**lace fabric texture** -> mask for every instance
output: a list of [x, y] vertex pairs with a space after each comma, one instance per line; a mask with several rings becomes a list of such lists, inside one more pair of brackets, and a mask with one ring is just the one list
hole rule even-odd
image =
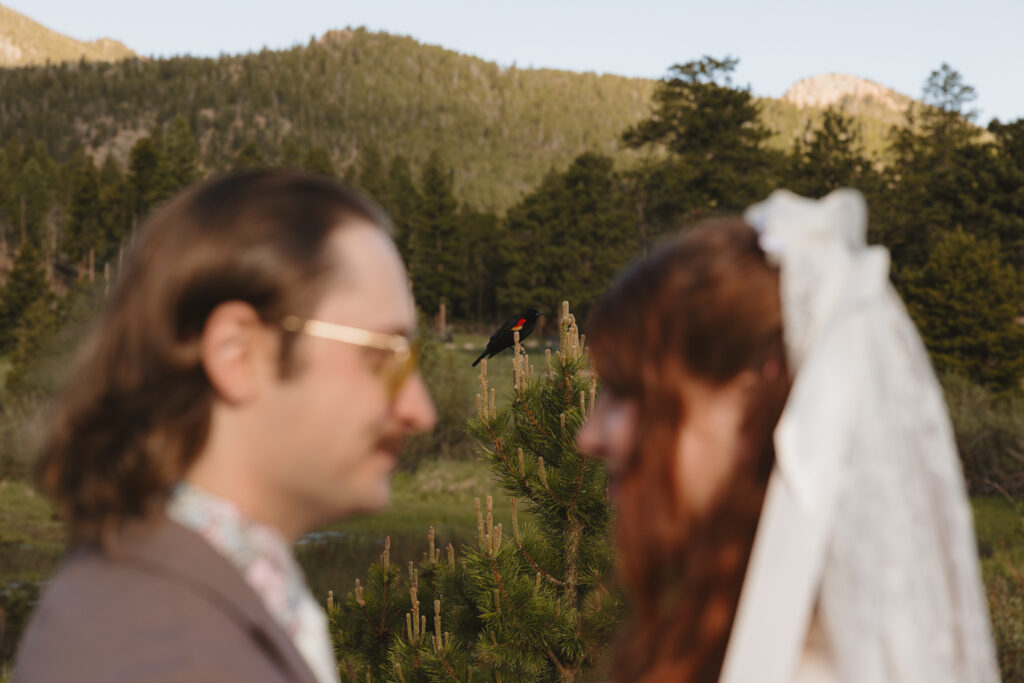
[[792, 681], [805, 643], [812, 612], [817, 604], [818, 625], [831, 653], [834, 679], [848, 683], [987, 683], [999, 680], [965, 484], [941, 390], [918, 334], [889, 278], [888, 252], [865, 244], [867, 209], [861, 194], [842, 189], [817, 202], [782, 191], [749, 210], [745, 218], [760, 232], [765, 254], [779, 266], [785, 337], [794, 383], [775, 435], [777, 456], [721, 680]]

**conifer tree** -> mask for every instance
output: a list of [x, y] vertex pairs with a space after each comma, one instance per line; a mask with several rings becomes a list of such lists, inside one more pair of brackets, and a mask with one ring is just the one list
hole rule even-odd
[[103, 260], [109, 259], [116, 250], [117, 245], [129, 234], [131, 227], [130, 189], [126, 178], [118, 164], [112, 155], [107, 155], [99, 172], [99, 220], [103, 233], [103, 242], [107, 249]]
[[622, 602], [602, 585], [613, 563], [608, 531], [611, 518], [604, 465], [580, 453], [575, 442], [578, 429], [594, 405], [596, 388], [577, 326], [565, 302], [560, 323], [560, 351], [546, 355], [543, 367], [537, 369], [518, 344], [512, 357], [514, 380], [510, 405], [500, 409], [487, 379], [486, 361], [482, 363], [476, 417], [468, 425], [499, 486], [511, 497], [512, 521], [510, 530], [494, 524], [491, 498], [483, 505], [476, 500], [477, 539], [463, 548], [439, 548], [431, 527], [424, 561], [405, 570], [392, 563], [388, 549], [370, 569], [366, 586], [358, 581], [343, 603], [329, 596], [328, 611], [342, 678], [349, 681], [577, 681], [590, 674], [620, 615]]
[[16, 209], [19, 232], [19, 242], [27, 240], [40, 247], [44, 245], [44, 223], [53, 201], [52, 175], [49, 171], [48, 159], [32, 154], [21, 168], [18, 177], [16, 197]]
[[90, 158], [81, 152], [72, 163], [71, 180], [71, 193], [66, 230], [66, 238], [63, 251], [74, 262], [79, 262], [87, 256], [90, 250], [99, 247], [103, 240], [101, 223], [99, 174]]
[[141, 223], [152, 207], [159, 192], [159, 180], [158, 176], [161, 163], [162, 145], [158, 137], [148, 136], [137, 141], [130, 151], [129, 160], [129, 187], [132, 197], [131, 204], [134, 224]]
[[637, 245], [636, 219], [613, 167], [612, 158], [594, 153], [583, 153], [562, 173], [549, 173], [540, 186], [509, 211], [501, 250], [503, 261], [501, 271], [506, 275], [498, 290], [498, 302], [509, 314], [524, 301], [535, 301], [545, 310], [555, 309], [563, 295], [571, 296], [583, 312], [608, 284], [616, 272], [635, 254]]
[[451, 170], [445, 166], [438, 152], [434, 151], [424, 166], [420, 184], [420, 203], [416, 211], [410, 236], [411, 274], [416, 300], [423, 310], [430, 314], [437, 312], [442, 303], [446, 304], [450, 314], [462, 309], [465, 301], [465, 283], [461, 260], [463, 252], [457, 201], [454, 194]]
[[779, 160], [778, 155], [764, 146], [771, 133], [760, 121], [760, 109], [748, 90], [733, 88], [730, 77], [739, 60], [727, 58], [720, 60], [707, 56], [700, 60], [674, 65], [654, 91], [652, 115], [628, 129], [621, 138], [629, 148], [661, 147], [669, 154], [667, 159], [648, 163], [634, 177], [651, 207], [644, 207], [645, 218], [653, 223], [655, 231], [667, 230], [679, 221], [688, 222], [713, 213], [740, 210], [764, 196]]
[[462, 223], [461, 232], [464, 237], [463, 253], [465, 258], [464, 266], [466, 289], [470, 294], [466, 302], [466, 317], [480, 322], [490, 318], [489, 313], [495, 309], [497, 284], [497, 274], [500, 268], [500, 258], [499, 247], [504, 233], [498, 218], [494, 213], [475, 210], [464, 206], [458, 215]]
[[898, 286], [903, 286], [903, 268], [922, 268], [927, 261], [930, 252], [947, 231], [960, 228], [984, 241], [997, 240], [1002, 244], [1005, 260], [1019, 268], [1024, 264], [1024, 217], [1021, 213], [1022, 202], [1010, 188], [1018, 189], [1021, 176], [997, 144], [980, 140], [980, 130], [972, 124], [974, 112], [965, 108], [974, 98], [974, 89], [965, 83], [958, 72], [943, 63], [941, 68], [932, 72], [925, 84], [923, 98], [927, 107], [909, 109], [905, 125], [893, 131], [891, 149], [895, 160], [885, 173], [886, 189], [873, 204], [873, 236], [890, 248], [895, 266], [894, 278]]
[[159, 189], [159, 201], [165, 200], [200, 178], [198, 145], [188, 120], [179, 114], [170, 124], [164, 138], [164, 147], [161, 162], [160, 177], [162, 185]]
[[786, 186], [796, 193], [811, 197], [821, 197], [840, 187], [856, 187], [860, 189], [872, 189], [871, 168], [864, 155], [860, 131], [853, 118], [839, 110], [831, 107], [825, 111], [819, 126], [813, 127], [809, 121], [803, 137], [796, 140], [788, 162]]
[[388, 166], [387, 180], [384, 191], [378, 199], [391, 216], [395, 230], [395, 242], [405, 262], [410, 264], [410, 240], [417, 210], [421, 203], [422, 199], [407, 159], [401, 155], [394, 155]]
[[44, 297], [49, 291], [46, 281], [46, 277], [39, 249], [28, 240], [21, 244], [11, 272], [4, 287], [0, 292], [0, 354], [6, 353], [13, 349], [17, 341], [17, 332], [22, 323], [26, 311], [38, 300]]
[[920, 329], [933, 361], [939, 371], [956, 373], [988, 388], [1000, 391], [1018, 387], [1024, 375], [1024, 327], [1017, 320], [1024, 312], [1024, 287], [1014, 266], [1002, 262], [998, 243], [979, 240], [969, 233], [955, 230], [943, 234], [924, 267], [907, 270], [905, 286], [907, 306]]
[[380, 152], [376, 145], [371, 142], [366, 144], [360, 149], [356, 163], [356, 176], [353, 182], [358, 188], [379, 202], [386, 191], [386, 170]]

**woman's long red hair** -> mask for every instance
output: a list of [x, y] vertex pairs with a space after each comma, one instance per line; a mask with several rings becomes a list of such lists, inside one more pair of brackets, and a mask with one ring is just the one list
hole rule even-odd
[[[620, 577], [631, 600], [633, 616], [615, 651], [612, 675], [618, 681], [716, 682], [720, 671], [774, 456], [772, 434], [788, 393], [777, 271], [766, 262], [753, 229], [738, 219], [706, 223], [689, 230], [632, 266], [595, 304], [587, 325], [593, 360], [604, 389], [637, 400], [639, 411], [638, 435], [630, 465], [622, 479], [616, 526]], [[719, 387], [746, 370], [753, 370], [759, 379], [750, 396], [737, 468], [706, 514], [689, 514], [676, 485], [677, 438], [687, 412], [680, 386], [695, 379]]]

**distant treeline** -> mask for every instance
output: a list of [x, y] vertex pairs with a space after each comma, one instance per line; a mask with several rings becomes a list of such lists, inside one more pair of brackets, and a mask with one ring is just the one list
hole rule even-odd
[[[394, 216], [396, 243], [407, 261], [419, 306], [432, 317], [444, 303], [450, 321], [484, 328], [529, 303], [553, 312], [562, 299], [572, 300], [583, 321], [588, 305], [622, 266], [665, 234], [702, 218], [738, 212], [777, 186], [815, 197], [841, 186], [855, 186], [867, 194], [871, 208], [871, 240], [888, 246], [893, 256], [893, 278], [923, 332], [937, 366], [999, 392], [1019, 387], [1024, 368], [1024, 298], [1020, 273], [1024, 263], [1024, 120], [992, 123], [984, 136], [964, 112], [974, 93], [957, 72], [944, 65], [927, 79], [922, 106], [909, 110], [904, 123], [890, 131], [887, 166], [868, 158], [855, 120], [832, 109], [784, 151], [768, 143], [771, 135], [751, 94], [726, 85], [736, 62], [709, 58], [677, 66], [656, 87], [642, 117], [616, 134], [617, 144], [635, 154], [632, 163], [622, 164], [601, 147], [539, 173], [541, 180], [501, 214], [456, 193], [460, 180], [483, 171], [458, 165], [457, 131], [421, 130], [412, 120], [403, 123], [411, 148], [363, 140], [352, 163], [342, 165], [321, 139], [341, 110], [321, 106], [322, 89], [282, 81], [258, 60], [307, 60], [302, 69], [329, 79], [329, 46], [238, 58], [233, 77], [246, 83], [247, 102], [275, 101], [308, 112], [301, 131], [270, 135], [242, 103], [217, 101], [218, 85], [195, 59], [54, 68], [46, 78], [63, 78], [63, 100], [42, 99], [52, 117], [32, 122], [12, 113], [28, 108], [6, 96], [0, 107], [6, 144], [0, 151], [0, 240], [15, 260], [0, 301], [0, 354], [30, 358], [40, 338], [28, 328], [63, 308], [50, 283], [84, 270], [115, 272], [121, 249], [148, 212], [180, 189], [210, 172], [279, 163], [346, 179], [376, 198]], [[98, 162], [56, 132], [71, 111], [95, 123], [100, 99], [107, 108], [122, 98], [127, 112], [141, 99], [160, 109], [178, 107], [187, 112], [149, 130], [131, 146], [124, 167], [110, 154]], [[594, 119], [626, 118], [636, 93], [618, 93], [621, 97], [586, 111]], [[209, 95], [215, 122], [229, 110], [231, 135], [223, 136], [195, 108]], [[119, 93], [132, 69], [149, 73], [153, 84], [141, 93]], [[497, 89], [493, 95], [528, 118], [532, 99]], [[198, 82], [165, 93], [160, 83], [183, 84], [175, 73], [195, 67]], [[42, 78], [40, 70], [3, 71], [4, 84]], [[447, 82], [461, 76], [443, 71], [443, 63], [422, 77]], [[487, 172], [495, 179], [517, 155], [510, 153]], [[373, 119], [375, 102], [347, 105]], [[511, 117], [495, 122], [502, 135], [513, 135]], [[454, 109], [479, 105], [453, 99], [444, 105]], [[495, 79], [529, 78], [495, 70]], [[415, 164], [415, 150], [435, 149]]]

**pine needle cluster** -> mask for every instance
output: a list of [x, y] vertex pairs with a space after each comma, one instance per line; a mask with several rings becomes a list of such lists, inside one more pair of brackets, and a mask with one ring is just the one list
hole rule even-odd
[[476, 501], [476, 541], [461, 548], [437, 548], [432, 526], [423, 560], [404, 571], [390, 562], [389, 549], [371, 566], [365, 587], [358, 582], [342, 604], [329, 597], [328, 612], [343, 680], [360, 681], [577, 681], [592, 676], [621, 613], [621, 600], [604, 586], [613, 562], [609, 533], [611, 518], [604, 465], [578, 451], [575, 434], [594, 405], [596, 385], [574, 317], [563, 302], [558, 352], [546, 352], [544, 370], [538, 371], [516, 339], [513, 357], [514, 385], [509, 406], [499, 407], [482, 362], [476, 415], [466, 427], [479, 444], [480, 455], [488, 461], [495, 481], [509, 497], [512, 510], [511, 530], [494, 523], [492, 496]]

